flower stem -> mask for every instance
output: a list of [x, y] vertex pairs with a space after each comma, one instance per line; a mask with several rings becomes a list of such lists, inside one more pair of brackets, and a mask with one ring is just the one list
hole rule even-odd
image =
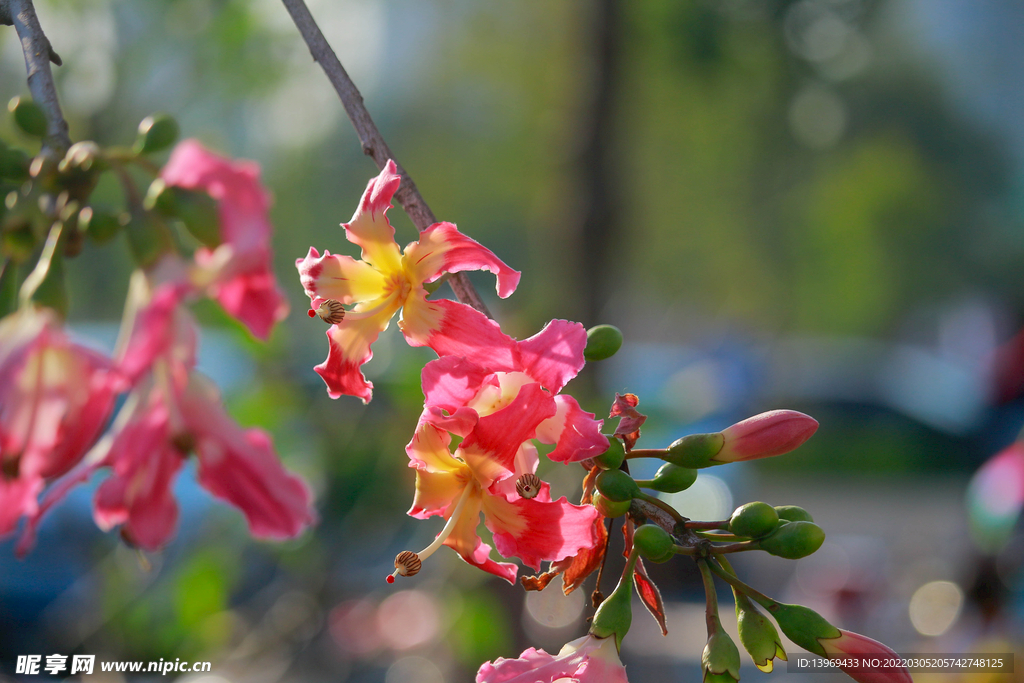
[[730, 524], [729, 520], [724, 520], [720, 521], [689, 521], [685, 523], [685, 528], [690, 529], [698, 530], [705, 529], [728, 529]]
[[719, 620], [717, 595], [708, 561], [701, 559], [696, 562], [700, 570], [704, 586], [706, 597], [706, 619], [709, 636], [717, 630]]
[[641, 492], [636, 498], [643, 500], [663, 510], [673, 517], [677, 523], [684, 523], [687, 521], [685, 517], [681, 516], [672, 506], [658, 498]]
[[665, 449], [633, 449], [626, 454], [626, 459], [630, 459], [648, 457], [660, 458], [668, 451]]
[[769, 610], [779, 603], [746, 584], [736, 577], [734, 573], [728, 572], [716, 563], [707, 563], [711, 570], [727, 582], [735, 589], [751, 598]]

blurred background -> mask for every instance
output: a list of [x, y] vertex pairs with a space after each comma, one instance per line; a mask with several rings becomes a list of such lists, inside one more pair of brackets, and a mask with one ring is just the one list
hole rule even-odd
[[[620, 326], [626, 343], [616, 358], [588, 366], [568, 390], [603, 418], [616, 392], [635, 392], [649, 417], [640, 446], [661, 447], [689, 432], [717, 430], [762, 410], [793, 407], [819, 419], [819, 433], [796, 453], [767, 461], [713, 469], [674, 502], [691, 518], [720, 519], [747, 500], [806, 506], [829, 536], [818, 554], [797, 562], [746, 555], [736, 569], [766, 594], [809, 605], [839, 625], [908, 652], [1023, 652], [1024, 537], [1013, 529], [1022, 491], [1005, 491], [971, 522], [964, 496], [972, 473], [1024, 427], [1021, 355], [1011, 343], [1024, 319], [1024, 4], [1005, 0], [579, 0], [491, 3], [462, 0], [318, 0], [309, 6], [361, 90], [382, 132], [435, 211], [524, 273], [516, 295], [499, 302], [488, 274], [471, 275], [507, 333], [524, 339], [555, 317]], [[354, 254], [337, 224], [350, 218], [375, 165], [364, 155], [335, 95], [280, 4], [272, 0], [37, 0], [41, 23], [66, 64], [54, 71], [73, 139], [128, 144], [140, 119], [157, 110], [174, 115], [185, 133], [226, 154], [258, 160], [274, 197], [276, 269], [293, 311], [264, 346], [211, 304], [196, 308], [203, 326], [200, 367], [218, 382], [236, 419], [271, 431], [285, 463], [314, 485], [321, 522], [302, 538], [282, 545], [252, 542], [239, 513], [215, 502], [185, 472], [177, 486], [182, 512], [176, 541], [143, 561], [90, 519], [91, 486], [80, 490], [48, 518], [34, 553], [18, 562], [10, 541], [0, 546], [0, 680], [11, 680], [17, 654], [89, 653], [101, 660], [210, 660], [214, 673], [180, 678], [201, 683], [303, 681], [439, 683], [470, 680], [481, 662], [536, 646], [552, 652], [586, 632], [590, 585], [564, 599], [557, 585], [529, 595], [440, 552], [415, 579], [385, 584], [397, 551], [425, 546], [442, 525], [407, 518], [414, 478], [403, 450], [422, 404], [418, 372], [432, 353], [407, 347], [393, 324], [364, 370], [376, 386], [373, 403], [330, 399], [311, 367], [327, 356], [323, 323], [309, 318], [293, 264], [310, 247]], [[702, 590], [694, 567], [681, 560], [650, 568], [668, 604], [668, 637], [638, 607], [622, 654], [632, 681], [699, 681], [704, 634]], [[117, 241], [72, 260], [71, 327], [98, 347], [112, 346], [131, 268], [126, 246]], [[0, 96], [27, 95], [20, 46], [12, 29], [0, 26]], [[546, 465], [556, 495], [578, 496], [581, 468]], [[390, 212], [401, 245], [417, 237], [398, 208]]]

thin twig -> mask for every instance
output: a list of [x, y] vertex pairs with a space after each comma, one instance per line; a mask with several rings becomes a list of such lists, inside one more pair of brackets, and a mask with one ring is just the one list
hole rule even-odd
[[50, 66], [50, 60], [55, 57], [54, 61], [60, 65], [60, 58], [54, 52], [40, 25], [31, 0], [6, 0], [6, 6], [21, 43], [26, 65], [28, 86], [34, 100], [43, 110], [47, 119], [47, 133], [44, 139], [42, 149], [43, 154], [55, 159], [61, 158], [71, 144], [67, 123], [62, 114]]
[[[418, 230], [422, 231], [438, 221], [419, 192], [414, 182], [394, 156], [364, 105], [363, 98], [319, 28], [303, 0], [282, 0], [309, 49], [313, 58], [321, 67], [334, 87], [359, 137], [364, 153], [372, 157], [379, 169], [383, 169], [389, 159], [395, 160], [402, 182], [394, 197], [406, 212]], [[463, 273], [456, 273], [451, 275], [448, 281], [458, 300], [492, 317], [476, 290]]]

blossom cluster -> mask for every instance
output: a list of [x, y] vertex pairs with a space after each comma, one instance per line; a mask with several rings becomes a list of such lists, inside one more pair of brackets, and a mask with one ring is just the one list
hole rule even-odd
[[191, 301], [208, 295], [259, 338], [266, 338], [274, 324], [287, 315], [287, 305], [271, 271], [269, 199], [253, 162], [233, 162], [207, 151], [197, 141], [185, 140], [174, 149], [158, 180], [164, 186], [204, 193], [217, 203], [215, 247], [201, 246], [188, 258], [169, 250], [132, 274], [119, 343], [111, 357], [72, 342], [58, 312], [24, 297], [20, 308], [0, 321], [0, 537], [13, 533], [24, 517], [18, 550], [28, 551], [44, 513], [97, 471], [108, 472], [94, 493], [94, 521], [105, 530], [118, 527], [125, 542], [145, 550], [157, 550], [168, 542], [175, 532], [179, 510], [171, 487], [190, 454], [196, 454], [199, 483], [216, 497], [238, 508], [245, 516], [251, 533], [258, 538], [293, 538], [314, 521], [308, 485], [283, 468], [265, 431], [241, 427], [226, 413], [215, 385], [196, 370], [197, 326], [186, 306]]

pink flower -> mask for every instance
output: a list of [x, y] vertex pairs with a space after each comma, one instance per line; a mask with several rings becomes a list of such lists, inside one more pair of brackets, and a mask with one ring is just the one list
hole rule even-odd
[[554, 399], [557, 412], [538, 426], [536, 436], [542, 443], [558, 445], [548, 456], [556, 462], [577, 462], [600, 454], [608, 448], [608, 441], [600, 432], [602, 422], [583, 410], [572, 396], [558, 393], [584, 366], [583, 350], [586, 344], [586, 332], [581, 324], [562, 320], [552, 320], [537, 334], [519, 343], [505, 335], [501, 352], [488, 362], [481, 363], [458, 357], [448, 356], [428, 363], [421, 374], [425, 398], [425, 411], [420, 419], [464, 437], [481, 417], [499, 411], [513, 399], [522, 386], [532, 383], [540, 384]]
[[120, 523], [125, 539], [144, 549], [154, 550], [164, 545], [173, 533], [178, 513], [172, 490], [174, 478], [191, 451], [197, 454], [199, 483], [215, 496], [239, 508], [246, 517], [251, 534], [256, 538], [283, 539], [296, 536], [315, 520], [309, 506], [309, 493], [303, 481], [282, 468], [274, 453], [268, 435], [257, 429], [242, 429], [224, 413], [218, 393], [208, 380], [193, 372], [181, 394], [171, 400], [160, 390], [151, 391], [146, 402], [115, 435], [105, 462], [114, 470], [95, 493], [95, 515], [98, 525], [106, 531]]
[[208, 291], [231, 315], [241, 321], [257, 338], [266, 339], [275, 323], [286, 317], [288, 310], [287, 302], [278, 288], [271, 266], [271, 227], [267, 215], [271, 199], [260, 181], [258, 164], [248, 161], [231, 161], [208, 151], [196, 140], [189, 139], [177, 144], [160, 176], [168, 185], [204, 191], [217, 201], [222, 243], [213, 250], [201, 246], [195, 253], [196, 270], [192, 274], [193, 283]]
[[721, 432], [724, 442], [722, 448], [712, 459], [712, 464], [742, 461], [774, 456], [790, 452], [800, 446], [814, 434], [818, 427], [818, 421], [800, 412], [789, 410], [774, 410], [748, 418], [729, 427]]
[[[534, 474], [538, 463], [536, 450], [528, 443], [542, 423], [556, 412], [555, 401], [536, 383], [524, 385], [506, 407], [479, 419], [453, 454], [449, 451], [450, 439], [448, 432], [422, 421], [407, 449], [413, 467], [417, 468], [416, 493], [410, 515], [421, 519], [440, 514], [447, 520], [445, 527], [432, 544], [418, 555], [422, 561], [443, 544], [454, 548], [466, 562], [513, 582], [518, 571], [514, 564], [496, 562], [490, 559], [490, 547], [482, 542], [476, 531], [482, 514], [499, 553], [506, 557], [516, 556], [538, 571], [541, 561], [557, 561], [595, 545], [594, 519], [598, 514], [594, 507], [572, 505], [562, 498], [552, 503], [547, 486], [539, 483]], [[525, 482], [534, 486], [528, 491], [520, 486]]]
[[93, 444], [106, 424], [113, 406], [113, 398], [122, 385], [108, 358], [70, 342], [64, 333], [55, 314], [47, 309], [25, 308], [0, 320], [0, 535], [10, 532], [21, 516], [36, 514], [37, 496], [47, 480], [63, 474], [75, 465]]
[[628, 683], [625, 670], [618, 656], [614, 638], [597, 638], [591, 634], [565, 644], [557, 655], [548, 654], [544, 650], [528, 649], [517, 659], [500, 659], [481, 665], [476, 677], [476, 683], [553, 683], [564, 680], [576, 683]]
[[359, 368], [372, 357], [371, 346], [396, 313], [401, 310], [400, 328], [411, 346], [430, 346], [441, 356], [458, 355], [480, 362], [507, 351], [499, 326], [469, 306], [447, 300], [427, 301], [425, 286], [447, 273], [483, 269], [497, 275], [497, 293], [503, 298], [512, 294], [521, 276], [483, 246], [460, 233], [452, 223], [436, 223], [420, 233], [420, 239], [400, 251], [386, 213], [401, 181], [392, 160], [369, 184], [350, 223], [343, 224], [348, 239], [362, 248], [362, 261], [325, 251], [323, 255], [311, 247], [306, 257], [296, 261], [302, 284], [311, 301], [311, 317], [327, 302], [354, 306], [339, 320], [328, 318], [333, 323], [327, 332], [330, 345], [328, 359], [314, 369], [324, 380], [332, 399], [344, 394], [358, 396], [366, 403], [372, 398], [372, 384], [366, 381]]
[[110, 467], [111, 475], [97, 488], [93, 511], [98, 525], [106, 531], [120, 524], [124, 539], [146, 550], [157, 550], [172, 537], [179, 514], [171, 485], [190, 453], [197, 455], [199, 483], [214, 495], [240, 509], [248, 521], [250, 532], [256, 538], [282, 539], [296, 536], [314, 521], [309, 492], [302, 480], [284, 469], [276, 457], [268, 435], [257, 429], [242, 429], [225, 412], [217, 390], [210, 381], [194, 371], [196, 338], [194, 322], [180, 302], [185, 292], [178, 282], [163, 284], [150, 294], [145, 277], [133, 280], [130, 306], [138, 306], [127, 344], [118, 359], [119, 368], [134, 385], [111, 430], [84, 462], [55, 482], [30, 520], [18, 545], [19, 554], [28, 551], [42, 515], [99, 468]]
[[[836, 638], [818, 638], [818, 643], [823, 647], [827, 657], [841, 660], [855, 655], [861, 658], [880, 659], [888, 661], [900, 660], [900, 656], [883, 644], [865, 636], [840, 629], [840, 636]], [[859, 683], [914, 683], [906, 667], [878, 667], [840, 666], [849, 676]]]

